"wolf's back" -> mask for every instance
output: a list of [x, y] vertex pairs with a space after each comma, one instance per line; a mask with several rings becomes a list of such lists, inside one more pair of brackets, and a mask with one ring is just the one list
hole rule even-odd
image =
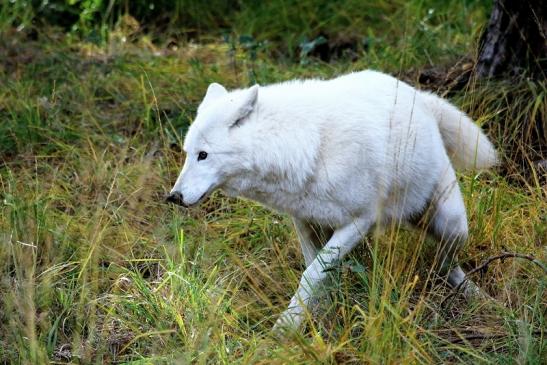
[[445, 100], [433, 94], [427, 93], [422, 93], [426, 106], [436, 117], [445, 147], [452, 162], [455, 167], [462, 170], [469, 169], [486, 169], [497, 164], [498, 160], [496, 151], [493, 145], [482, 131], [467, 115]]

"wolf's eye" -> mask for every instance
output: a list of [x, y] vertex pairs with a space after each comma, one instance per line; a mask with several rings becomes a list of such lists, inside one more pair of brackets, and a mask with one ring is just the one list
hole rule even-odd
[[207, 152], [203, 151], [200, 151], [198, 155], [198, 159], [197, 160], [199, 161], [204, 160], [206, 159], [208, 155]]

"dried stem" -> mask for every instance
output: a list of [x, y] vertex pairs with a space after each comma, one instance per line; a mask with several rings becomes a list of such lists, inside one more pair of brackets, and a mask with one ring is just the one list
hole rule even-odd
[[440, 305], [442, 308], [447, 299], [454, 297], [458, 293], [462, 286], [467, 281], [469, 277], [477, 272], [481, 272], [485, 271], [488, 267], [491, 262], [498, 260], [504, 260], [508, 258], [518, 258], [525, 259], [537, 265], [547, 274], [547, 268], [541, 261], [534, 257], [530, 255], [521, 254], [519, 253], [504, 252], [494, 256], [492, 256], [487, 259], [480, 265], [467, 273], [465, 279], [459, 284], [455, 287], [449, 295], [444, 298]]

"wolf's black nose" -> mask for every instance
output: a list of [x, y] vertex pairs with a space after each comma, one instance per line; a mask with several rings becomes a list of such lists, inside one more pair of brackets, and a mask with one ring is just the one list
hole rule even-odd
[[169, 203], [178, 204], [176, 205], [184, 206], [183, 200], [183, 196], [181, 193], [177, 192], [173, 192], [166, 197], [165, 201]]

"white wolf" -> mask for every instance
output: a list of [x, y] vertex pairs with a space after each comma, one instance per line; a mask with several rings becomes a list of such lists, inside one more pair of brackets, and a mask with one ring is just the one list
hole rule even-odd
[[[453, 167], [483, 169], [494, 165], [497, 161], [495, 149], [480, 129], [462, 112], [446, 101], [432, 94], [420, 91], [388, 75], [373, 71], [363, 71], [328, 80], [296, 80], [263, 87], [254, 86], [229, 92], [216, 82], [210, 85], [185, 139], [184, 148], [186, 159], [181, 173], [166, 200], [187, 207], [195, 205], [217, 188], [224, 190], [228, 195], [248, 198], [292, 216], [306, 265], [300, 284], [287, 309], [277, 321], [276, 328], [296, 329], [301, 323], [314, 291], [326, 276], [326, 272], [353, 249], [374, 224], [384, 224], [394, 220], [408, 222], [426, 221], [425, 228], [438, 242], [438, 271], [448, 275], [448, 283], [455, 287], [464, 281], [465, 275], [461, 268], [453, 262], [459, 249], [467, 238], [466, 212]], [[467, 291], [477, 289], [466, 283]]]

